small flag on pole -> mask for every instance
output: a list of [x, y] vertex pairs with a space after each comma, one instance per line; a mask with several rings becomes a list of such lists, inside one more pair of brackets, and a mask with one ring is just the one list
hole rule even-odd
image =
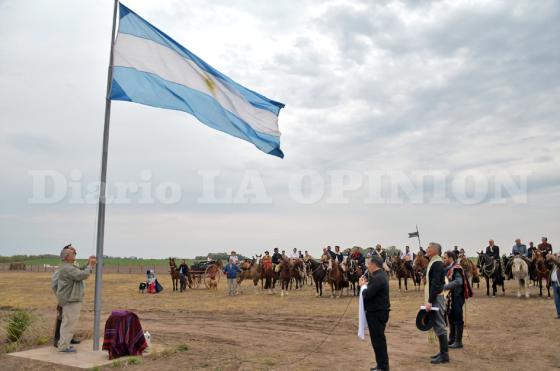
[[183, 111], [193, 115], [201, 122], [208, 126], [252, 143], [263, 152], [283, 158], [284, 155], [280, 148], [280, 133], [278, 127], [278, 115], [284, 104], [269, 99], [258, 93], [244, 87], [215, 69], [125, 6], [120, 3], [118, 32], [114, 47], [113, 75], [109, 99], [133, 102], [156, 107]]
[[419, 237], [419, 232], [417, 231], [413, 232], [409, 232], [408, 235], [409, 238], [418, 237]]

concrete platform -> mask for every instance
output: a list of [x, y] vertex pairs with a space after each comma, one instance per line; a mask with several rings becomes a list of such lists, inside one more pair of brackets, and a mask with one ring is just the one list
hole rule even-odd
[[[75, 345], [77, 353], [60, 353], [53, 345], [19, 352], [9, 353], [8, 356], [18, 357], [56, 364], [85, 369], [89, 369], [98, 366], [110, 364], [115, 360], [109, 360], [107, 351], [93, 351], [93, 341], [90, 339], [81, 342], [81, 344]], [[142, 354], [145, 356], [157, 350], [158, 346], [153, 344]], [[130, 357], [122, 357], [117, 360], [125, 360]]]

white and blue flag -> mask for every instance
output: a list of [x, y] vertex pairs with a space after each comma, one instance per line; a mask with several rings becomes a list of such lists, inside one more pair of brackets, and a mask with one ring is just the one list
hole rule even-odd
[[250, 142], [265, 153], [280, 157], [284, 156], [280, 148], [280, 133], [278, 127], [278, 115], [284, 104], [269, 99], [258, 93], [244, 87], [218, 71], [122, 4], [119, 6], [119, 28], [114, 47], [113, 76], [109, 99], [114, 100], [128, 101], [156, 107], [183, 111], [192, 114], [200, 121], [208, 126]]

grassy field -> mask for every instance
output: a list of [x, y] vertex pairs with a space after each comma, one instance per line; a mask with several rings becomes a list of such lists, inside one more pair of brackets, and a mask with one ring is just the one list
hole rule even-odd
[[[138, 283], [144, 275], [106, 274], [104, 278], [102, 322], [114, 309], [128, 309], [138, 313], [144, 328], [150, 331], [154, 342], [166, 349], [166, 353], [153, 357], [144, 357], [139, 364], [128, 366], [134, 370], [189, 370], [193, 369], [230, 370], [355, 370], [373, 368], [374, 362], [370, 342], [357, 339], [357, 299], [352, 297], [329, 299], [330, 290], [325, 290], [325, 297], [317, 299], [311, 286], [299, 291], [291, 291], [287, 297], [255, 293], [249, 282], [243, 282], [244, 294], [229, 298], [225, 293], [225, 280], [221, 279], [218, 291], [199, 289], [181, 293], [170, 290], [169, 276], [163, 275], [159, 277], [165, 289], [160, 295], [138, 294]], [[560, 368], [560, 357], [557, 350], [559, 320], [554, 318], [554, 300], [536, 297], [538, 289], [531, 286], [531, 299], [516, 298], [516, 284], [507, 280], [505, 296], [487, 297], [483, 288], [475, 289], [475, 297], [467, 302], [466, 349], [451, 352], [452, 364], [430, 368], [429, 356], [436, 353], [436, 345], [429, 342], [427, 334], [419, 332], [414, 325], [415, 314], [423, 301], [422, 291], [398, 292], [396, 281], [391, 280], [391, 312], [387, 332], [391, 370], [445, 370], [476, 371], [517, 370], [551, 370]], [[33, 317], [33, 324], [26, 334], [21, 349], [39, 346], [50, 346], [55, 316], [55, 298], [50, 292], [50, 273], [7, 272], [0, 274], [0, 285], [3, 289], [0, 307], [0, 328], [4, 328], [6, 318], [19, 308], [29, 311]], [[0, 353], [0, 370], [71, 370], [50, 364], [16, 359]], [[94, 276], [86, 283], [86, 295], [78, 331], [80, 338], [91, 337]], [[4, 344], [4, 334], [0, 330], [0, 343]], [[110, 365], [100, 370], [113, 370]]]

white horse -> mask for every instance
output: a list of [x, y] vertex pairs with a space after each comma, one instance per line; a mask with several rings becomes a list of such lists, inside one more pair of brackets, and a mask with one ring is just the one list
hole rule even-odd
[[515, 256], [513, 260], [512, 267], [512, 273], [514, 280], [516, 280], [518, 285], [517, 294], [518, 297], [521, 297], [521, 288], [524, 287], [526, 299], [530, 297], [529, 288], [529, 272], [527, 263], [519, 256]]

